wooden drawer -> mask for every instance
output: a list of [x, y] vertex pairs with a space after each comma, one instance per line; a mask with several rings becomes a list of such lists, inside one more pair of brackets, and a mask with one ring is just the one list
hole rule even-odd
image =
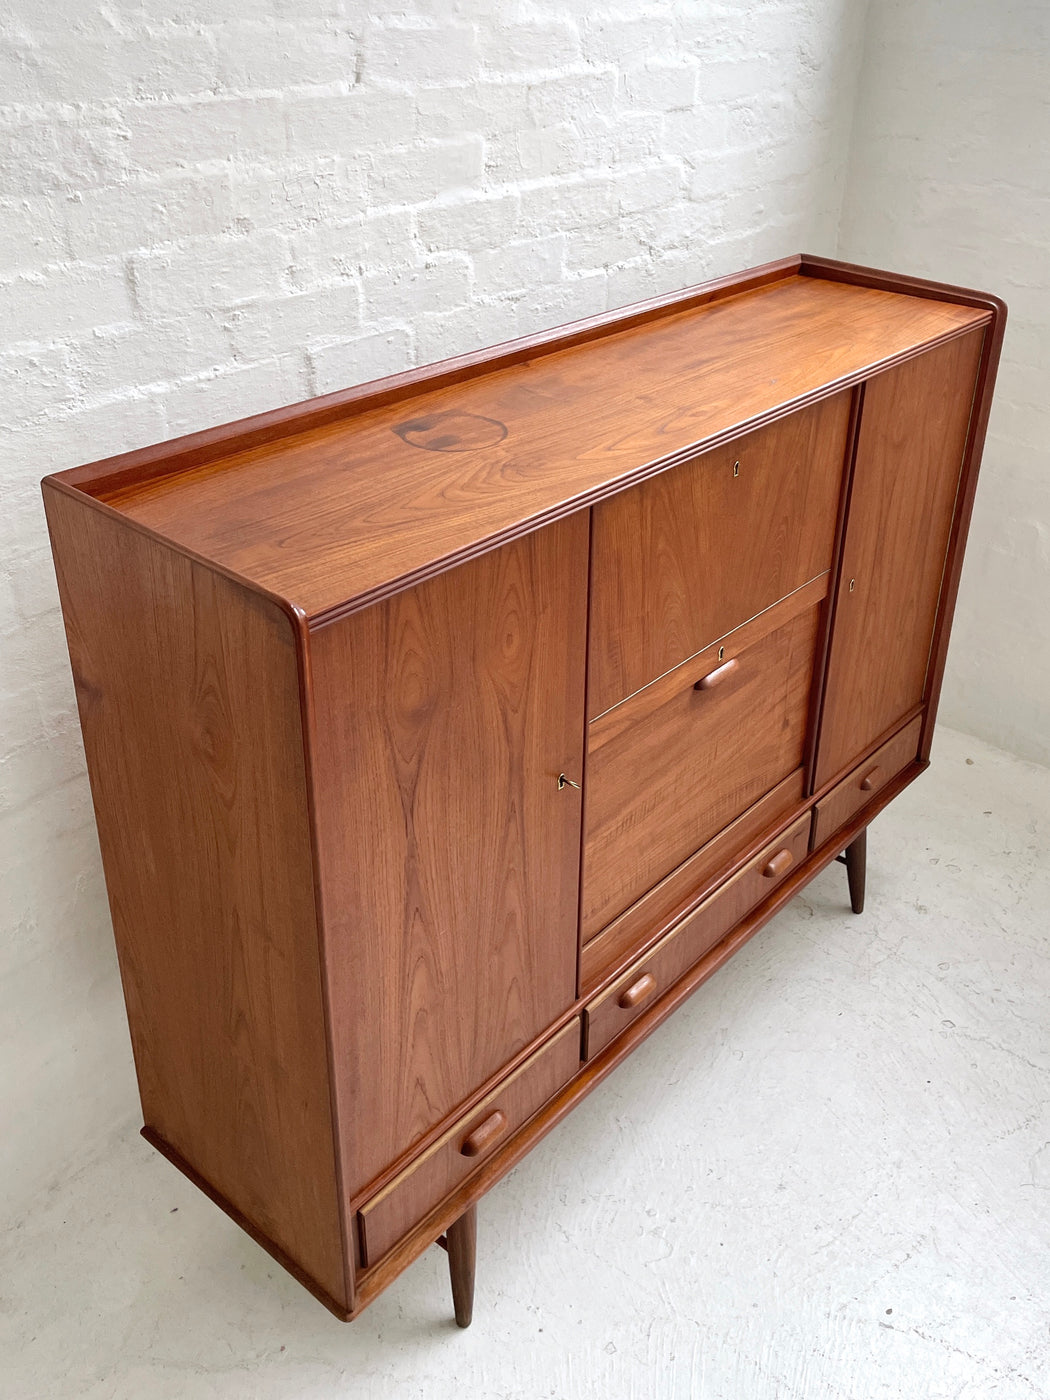
[[813, 849], [817, 848], [839, 828], [847, 824], [883, 787], [900, 773], [917, 755], [922, 719], [920, 714], [879, 748], [870, 758], [856, 768], [817, 804], [813, 835]]
[[807, 855], [811, 816], [807, 811], [674, 929], [609, 988], [584, 1009], [585, 1059], [591, 1059], [649, 1007], [772, 891]]
[[429, 1149], [358, 1211], [363, 1265], [367, 1268], [377, 1263], [389, 1249], [515, 1133], [576, 1074], [580, 1065], [580, 1022], [576, 1018], [468, 1114], [464, 1116]]
[[596, 717], [829, 568], [843, 476], [851, 394], [845, 391], [681, 464], [593, 508], [588, 699], [588, 717]]
[[619, 706], [589, 726], [585, 795], [585, 836], [581, 936], [585, 944], [643, 894], [695, 852], [767, 792], [802, 765], [808, 721], [814, 653], [827, 575], [814, 582]]

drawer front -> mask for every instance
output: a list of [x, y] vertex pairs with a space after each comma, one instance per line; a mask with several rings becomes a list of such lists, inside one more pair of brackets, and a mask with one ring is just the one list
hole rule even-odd
[[827, 591], [825, 575], [818, 586], [789, 599], [589, 726], [585, 800], [585, 837], [581, 937], [586, 944], [625, 909], [802, 764], [808, 723], [811, 682], [820, 611], [815, 602]]
[[363, 1207], [358, 1212], [363, 1266], [373, 1266], [414, 1226], [479, 1167], [573, 1077], [580, 1067], [580, 1022], [576, 1018], [521, 1067]]
[[658, 475], [594, 507], [588, 689], [589, 718], [597, 716], [830, 567], [843, 475], [851, 395], [847, 390]]
[[585, 1058], [591, 1059], [649, 1007], [787, 877], [806, 858], [811, 818], [808, 811], [684, 920], [585, 1010]]
[[922, 719], [921, 714], [884, 744], [868, 759], [854, 770], [817, 804], [813, 836], [814, 850], [838, 829], [845, 825], [917, 756]]
[[581, 995], [585, 995], [617, 966], [679, 921], [688, 906], [696, 905], [697, 899], [721, 881], [743, 852], [750, 849], [770, 831], [776, 829], [801, 802], [804, 790], [804, 771], [800, 768], [752, 805], [747, 811], [668, 875], [582, 947], [580, 965]]

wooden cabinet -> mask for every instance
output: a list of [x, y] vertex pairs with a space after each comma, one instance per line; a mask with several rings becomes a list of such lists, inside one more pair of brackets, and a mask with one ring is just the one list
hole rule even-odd
[[848, 847], [853, 907], [862, 906], [865, 826], [925, 766], [1005, 312], [994, 297], [809, 258], [794, 258], [565, 329], [47, 478], [44, 489], [148, 1138], [341, 1317], [352, 1317], [439, 1235], [448, 1247], [458, 1321], [470, 1320], [476, 1201], [585, 1093], [829, 861]]

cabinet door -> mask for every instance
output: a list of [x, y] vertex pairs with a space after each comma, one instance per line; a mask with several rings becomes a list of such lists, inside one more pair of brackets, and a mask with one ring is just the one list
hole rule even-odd
[[316, 632], [311, 639], [314, 739], [312, 760], [335, 1085], [344, 1174], [353, 1194], [493, 1075], [574, 1001], [581, 804], [577, 790], [558, 787], [558, 775], [580, 775], [583, 738], [588, 522], [583, 512]]
[[841, 491], [851, 394], [846, 390], [663, 473], [594, 507], [588, 709], [592, 719], [830, 568]]
[[984, 332], [978, 329], [871, 378], [865, 389], [829, 658], [815, 781], [820, 785], [845, 770], [856, 757], [922, 703], [936, 614]]

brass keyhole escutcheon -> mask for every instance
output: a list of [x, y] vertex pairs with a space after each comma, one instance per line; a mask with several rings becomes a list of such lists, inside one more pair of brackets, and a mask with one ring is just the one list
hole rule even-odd
[[582, 790], [579, 784], [566, 776], [563, 772], [558, 775], [557, 785], [559, 790], [563, 789], [567, 786], [579, 791]]
[[740, 461], [735, 461], [733, 465], [733, 474], [734, 478], [739, 476], [740, 465]]
[[851, 594], [855, 591], [856, 579], [852, 578], [849, 582], [848, 590]]
[[719, 647], [718, 651], [718, 655], [717, 659], [721, 662], [724, 658], [725, 652], [725, 648], [724, 645]]

